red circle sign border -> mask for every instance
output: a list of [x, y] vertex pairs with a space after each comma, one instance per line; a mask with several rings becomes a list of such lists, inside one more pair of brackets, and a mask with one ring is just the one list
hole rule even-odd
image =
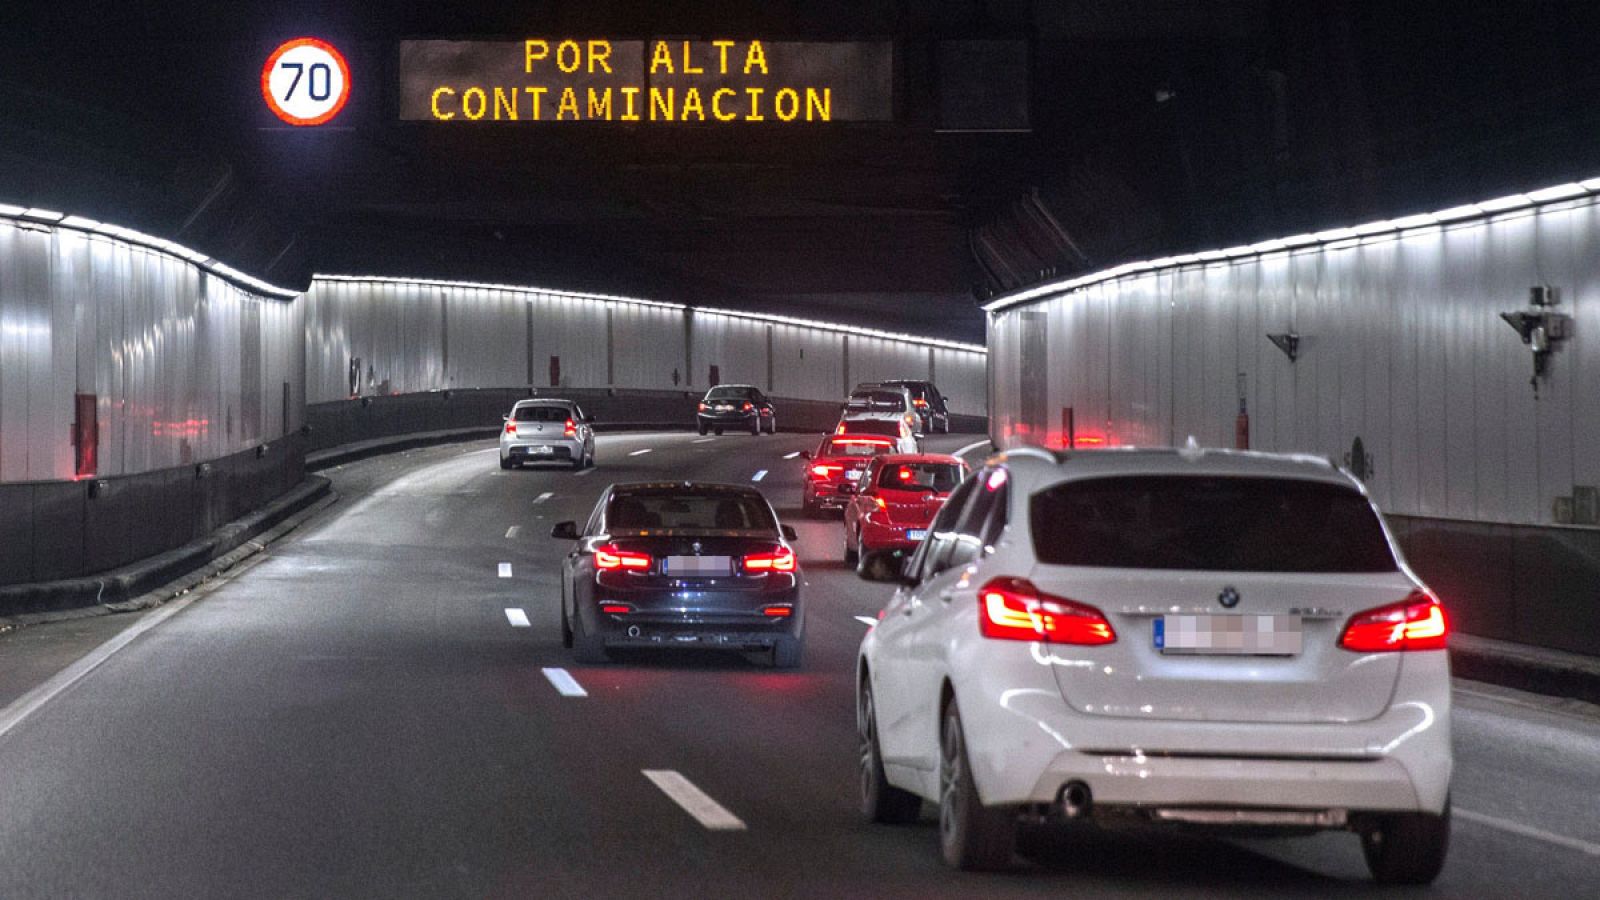
[[[261, 86], [262, 94], [270, 110], [281, 120], [293, 126], [301, 127], [321, 125], [331, 120], [341, 112], [349, 99], [352, 88], [348, 64], [342, 53], [330, 44], [318, 38], [302, 37], [281, 44], [268, 58], [261, 73]], [[302, 46], [310, 46], [325, 51], [333, 58], [339, 69], [343, 80], [340, 98], [330, 110], [314, 118], [301, 118], [289, 114], [278, 105], [270, 90], [270, 75], [281, 57], [289, 51]]]

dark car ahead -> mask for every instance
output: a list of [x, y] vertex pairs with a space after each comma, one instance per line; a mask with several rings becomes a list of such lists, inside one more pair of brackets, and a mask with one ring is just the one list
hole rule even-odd
[[721, 436], [725, 429], [748, 430], [751, 434], [776, 433], [775, 410], [770, 400], [757, 388], [747, 385], [720, 385], [710, 389], [698, 404], [697, 427], [699, 434], [704, 435], [710, 430]]
[[577, 541], [563, 564], [562, 629], [564, 642], [584, 664], [606, 661], [608, 649], [622, 647], [723, 649], [768, 652], [772, 666], [789, 669], [800, 665], [804, 634], [799, 565], [790, 541], [796, 537], [791, 527], [779, 524], [770, 504], [757, 490], [741, 485], [670, 482], [617, 484], [605, 490], [582, 531], [575, 522], [559, 522], [551, 532], [554, 538]]
[[905, 380], [882, 381], [882, 385], [903, 387], [910, 392], [915, 412], [920, 416], [920, 431], [925, 434], [949, 433], [949, 414], [945, 398], [931, 381]]

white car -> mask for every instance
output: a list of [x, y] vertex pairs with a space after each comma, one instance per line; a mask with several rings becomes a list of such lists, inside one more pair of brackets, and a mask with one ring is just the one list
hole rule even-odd
[[593, 465], [595, 451], [593, 421], [575, 401], [555, 399], [531, 399], [517, 402], [510, 414], [505, 416], [499, 443], [500, 468], [505, 469], [520, 467], [523, 463], [544, 462], [563, 462], [578, 470]]
[[861, 644], [857, 683], [862, 812], [874, 822], [913, 821], [924, 799], [938, 803], [942, 856], [958, 868], [999, 868], [1010, 860], [1018, 820], [1177, 823], [1252, 833], [1342, 829], [1360, 834], [1370, 871], [1379, 882], [1428, 883], [1441, 870], [1448, 841], [1452, 759], [1446, 613], [1409, 569], [1359, 482], [1322, 459], [1228, 451], [1102, 451], [1059, 455], [1029, 448], [997, 456], [954, 491], [902, 573], [903, 584]]

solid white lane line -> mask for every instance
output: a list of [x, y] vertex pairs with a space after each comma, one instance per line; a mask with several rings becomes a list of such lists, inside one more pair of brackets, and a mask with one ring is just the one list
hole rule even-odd
[[652, 452], [652, 448], [646, 448], [634, 451], [633, 451], [628, 454], [630, 456], [637, 456], [645, 454]]
[[794, 459], [799, 457], [802, 451], [795, 451], [784, 455], [783, 458], [787, 460]]
[[975, 449], [989, 444], [990, 440], [986, 439], [975, 442], [955, 451], [953, 455], [962, 456]]
[[549, 492], [547, 491], [537, 496], [531, 503], [539, 504], [544, 502], [554, 496], [553, 492]]
[[865, 616], [855, 616], [854, 618], [859, 622], [869, 627], [873, 627], [877, 624], [877, 620], [871, 617]]
[[515, 539], [519, 534], [522, 526], [509, 526], [505, 535], [506, 539]]
[[1595, 843], [1554, 833], [1530, 826], [1466, 809], [1455, 807], [1452, 811], [1453, 815], [1484, 826], [1563, 847], [1593, 856], [1600, 856], [1600, 844]]
[[99, 666], [138, 637], [187, 607], [199, 595], [191, 594], [181, 599], [173, 601], [146, 615], [133, 625], [118, 634], [32, 690], [18, 698], [0, 712], [0, 738], [33, 713]]
[[521, 628], [530, 627], [531, 623], [527, 616], [526, 612], [520, 608], [505, 608], [505, 614], [511, 626]]
[[769, 470], [763, 469], [758, 471], [753, 475], [752, 480], [754, 482], [761, 482]]
[[745, 823], [702, 791], [681, 774], [673, 770], [642, 770], [643, 774], [670, 798], [708, 830], [747, 830]]
[[587, 692], [566, 669], [557, 667], [548, 667], [541, 669], [544, 675], [563, 697], [587, 697]]
[[508, 562], [503, 562], [498, 564], [498, 577], [503, 578], [509, 578], [513, 577], [512, 570], [512, 564]]
[[707, 437], [691, 441], [692, 444], [701, 444], [711, 442], [716, 439], [712, 437]]

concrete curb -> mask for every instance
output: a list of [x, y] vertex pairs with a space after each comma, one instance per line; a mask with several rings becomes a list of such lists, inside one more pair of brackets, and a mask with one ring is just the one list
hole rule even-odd
[[1450, 637], [1450, 654], [1453, 676], [1491, 683], [1539, 694], [1577, 699], [1592, 703], [1600, 703], [1600, 658], [1457, 633]]
[[91, 577], [0, 588], [0, 627], [12, 627], [144, 608], [174, 596], [251, 556], [335, 499], [330, 480], [319, 476], [308, 476], [301, 484], [264, 507], [179, 548]]

